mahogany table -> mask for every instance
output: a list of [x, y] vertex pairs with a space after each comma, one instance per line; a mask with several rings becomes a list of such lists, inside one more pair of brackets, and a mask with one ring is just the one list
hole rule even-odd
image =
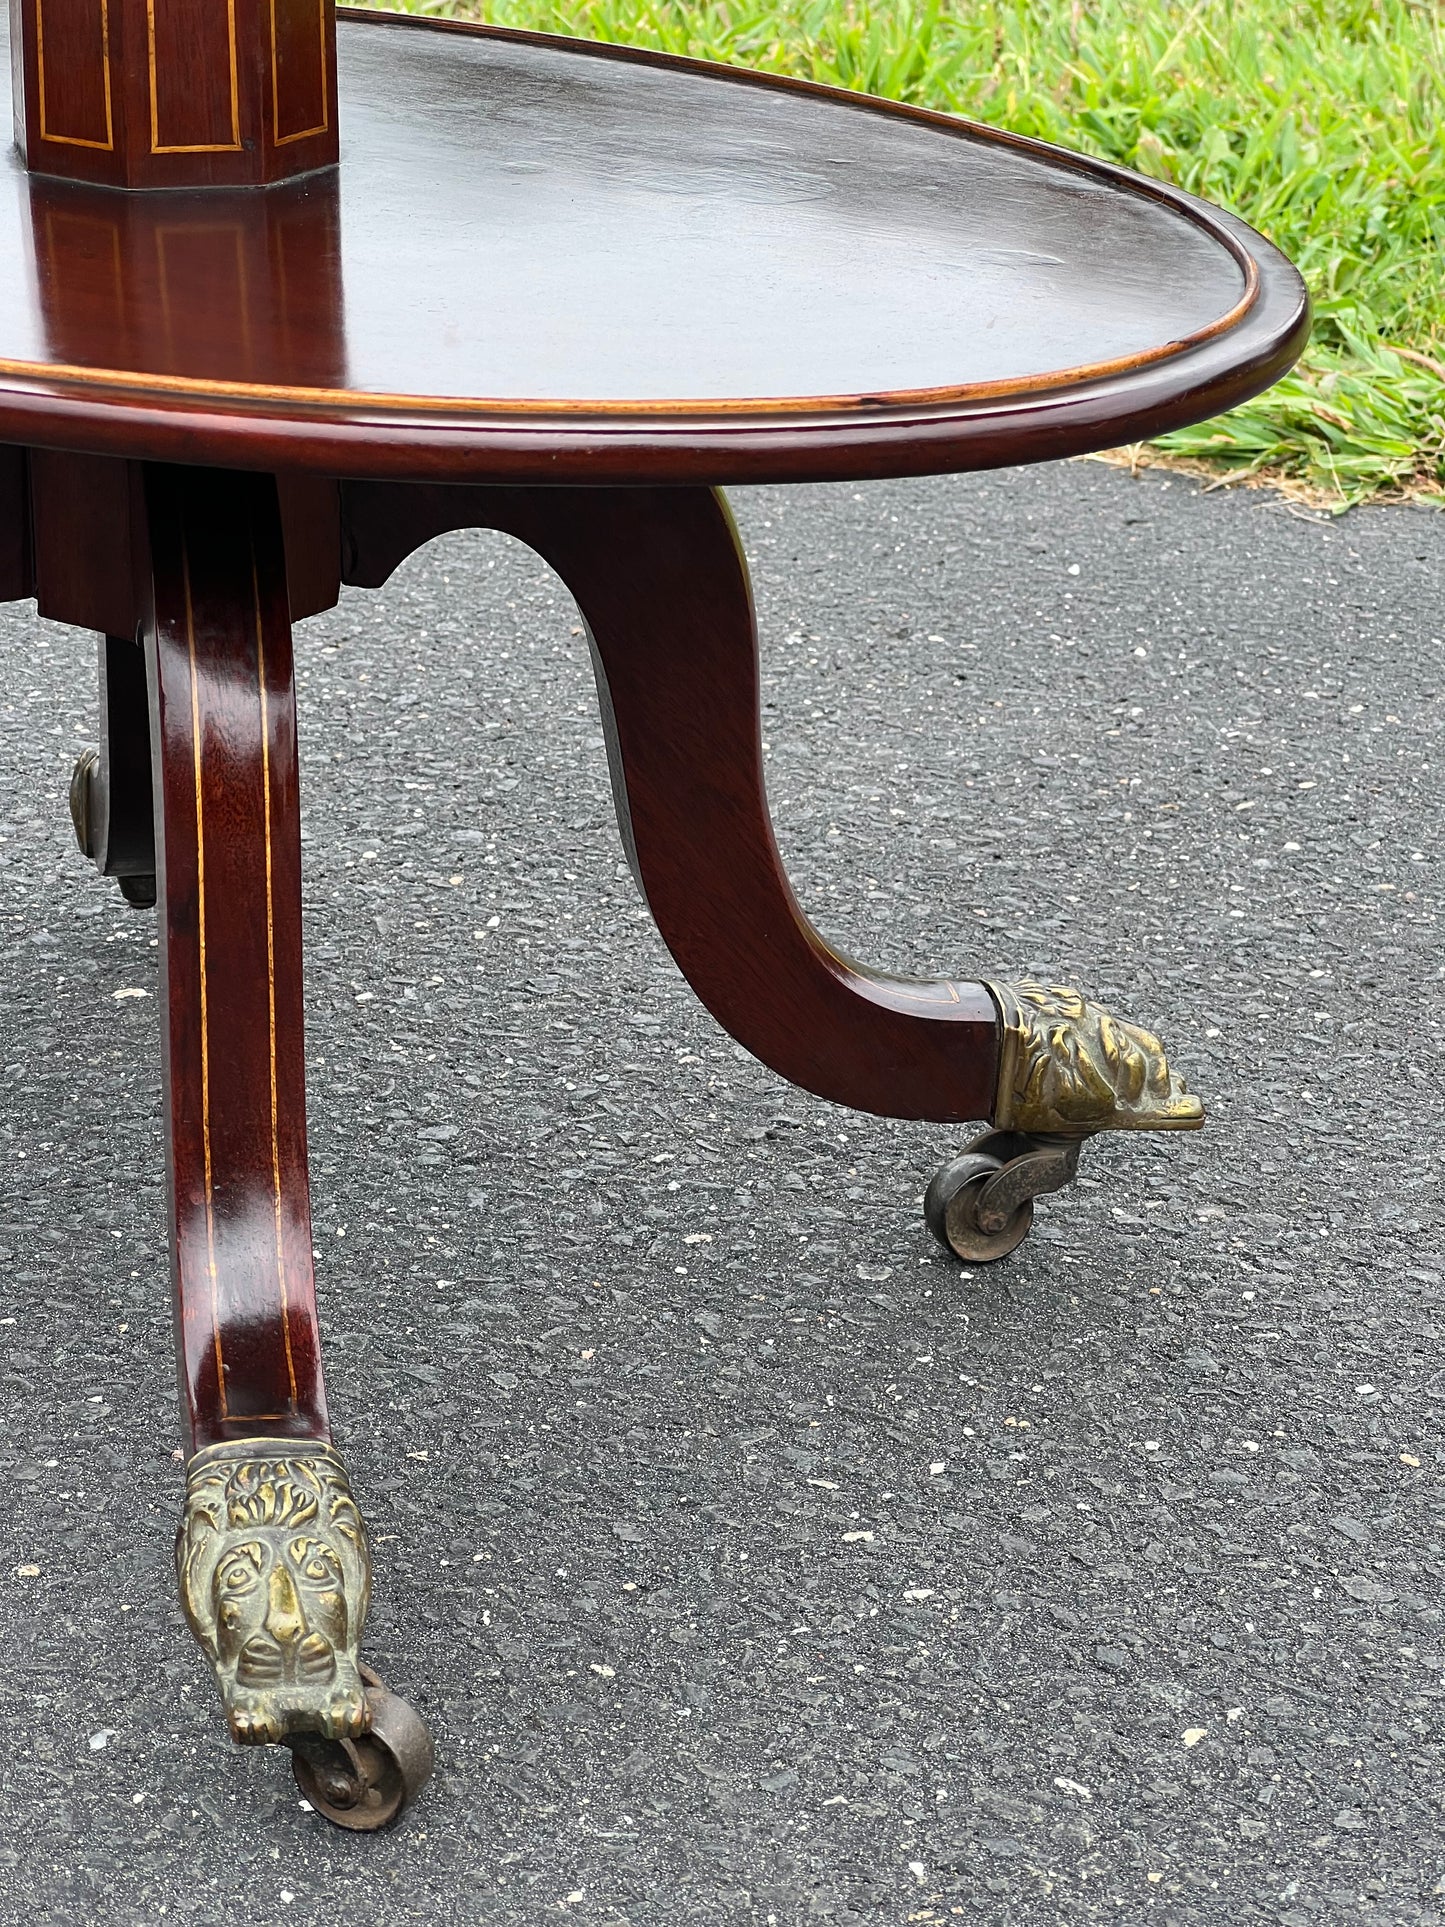
[[1034, 984], [899, 981], [843, 957], [810, 926], [788, 888], [769, 825], [761, 759], [755, 629], [746, 567], [719, 484], [912, 475], [1055, 458], [1141, 438], [1222, 410], [1273, 382], [1303, 346], [1309, 306], [1294, 268], [1241, 222], [1155, 181], [950, 117], [678, 59], [489, 29], [344, 14], [334, 68], [327, 0], [218, 11], [209, 0], [14, 0], [24, 32], [22, 137], [0, 187], [0, 593], [101, 637], [101, 745], [78, 764], [71, 798], [82, 847], [135, 905], [159, 902], [173, 1266], [189, 1474], [177, 1565], [187, 1618], [214, 1665], [236, 1739], [287, 1744], [312, 1804], [340, 1824], [367, 1829], [393, 1818], [429, 1770], [426, 1729], [358, 1660], [369, 1578], [364, 1529], [327, 1425], [314, 1300], [303, 1094], [300, 848], [291, 624], [336, 602], [341, 582], [375, 587], [432, 536], [464, 526], [508, 530], [550, 562], [576, 597], [591, 640], [623, 844], [676, 963], [721, 1025], [781, 1075], [833, 1101], [890, 1116], [993, 1125], [935, 1178], [925, 1208], [943, 1242], [974, 1261], [1003, 1256], [1028, 1230], [1034, 1197], [1069, 1180], [1085, 1137], [1104, 1128], [1191, 1128], [1204, 1116], [1152, 1037], [1071, 991]]

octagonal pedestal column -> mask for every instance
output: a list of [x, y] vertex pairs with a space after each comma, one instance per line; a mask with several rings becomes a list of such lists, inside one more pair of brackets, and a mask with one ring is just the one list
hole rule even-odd
[[326, 167], [337, 160], [334, 0], [11, 0], [16, 141], [31, 171], [129, 189], [263, 185]]

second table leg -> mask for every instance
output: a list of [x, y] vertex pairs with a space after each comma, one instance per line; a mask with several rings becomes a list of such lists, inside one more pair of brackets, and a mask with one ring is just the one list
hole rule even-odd
[[344, 1826], [374, 1827], [392, 1816], [430, 1770], [430, 1744], [419, 1721], [359, 1666], [358, 1646], [369, 1601], [369, 1563], [364, 1525], [330, 1433], [322, 1376], [313, 1274], [305, 1125], [298, 760], [289, 608], [275, 482], [270, 478], [157, 468], [145, 474], [153, 603], [144, 634], [149, 672], [165, 1025], [165, 1086], [180, 1389], [191, 1456], [176, 1560], [184, 1611], [218, 1678], [233, 1737], [244, 1742], [288, 1742], [311, 1800]]
[[1203, 1106], [1169, 1067], [1157, 1038], [1069, 989], [1029, 983], [902, 979], [870, 969], [834, 948], [805, 917], [785, 874], [770, 822], [764, 778], [756, 624], [746, 561], [722, 493], [702, 488], [480, 488], [355, 482], [342, 486], [346, 579], [375, 586], [420, 544], [446, 529], [490, 526], [520, 537], [553, 566], [576, 598], [592, 643], [622, 839], [663, 938], [698, 996], [728, 1032], [784, 1077], [830, 1100], [877, 1113], [945, 1122], [988, 1117], [997, 1125], [968, 1182], [1011, 1174], [985, 1209], [1012, 1219], [1031, 1196], [1068, 1180], [1080, 1140], [1101, 1130], [1181, 1130], [1203, 1123]]

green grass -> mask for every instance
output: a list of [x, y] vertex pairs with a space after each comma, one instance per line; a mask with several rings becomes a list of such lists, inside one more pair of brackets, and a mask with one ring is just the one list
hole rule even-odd
[[1445, 11], [1438, 0], [962, 0], [488, 0], [410, 0], [409, 10], [630, 43], [811, 78], [941, 108], [1100, 155], [1175, 183], [1238, 212], [1282, 246], [1304, 271], [1316, 304], [1315, 336], [1300, 367], [1268, 393], [1216, 422], [1168, 435], [1152, 446], [1243, 478], [1265, 473], [1341, 506], [1384, 492], [1445, 500]]

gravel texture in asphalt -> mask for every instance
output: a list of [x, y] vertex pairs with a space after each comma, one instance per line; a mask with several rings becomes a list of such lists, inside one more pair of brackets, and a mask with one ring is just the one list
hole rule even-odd
[[919, 1196], [958, 1138], [844, 1112], [784, 1086], [716, 1030], [665, 956], [620, 858], [586, 653], [570, 601], [531, 554], [493, 535], [457, 535], [299, 631], [315, 1239], [333, 1408], [374, 1544], [369, 1657], [433, 1724], [441, 1763], [422, 1804], [388, 1836], [339, 1835], [301, 1806], [283, 1754], [233, 1749], [175, 1601], [170, 1548], [180, 1499], [165, 1242], [154, 931], [73, 850], [64, 799], [72, 757], [95, 734], [91, 646], [20, 607], [0, 612], [5, 785], [0, 1254], [0, 1921], [603, 1924], [1253, 1922], [1421, 1927], [1445, 1918], [1442, 1554], [1441, 719], [1445, 695], [1445, 516], [1388, 508], [1324, 522], [1262, 495], [1079, 464], [936, 481], [737, 494], [763, 621], [770, 779], [783, 847], [813, 919], [849, 951], [898, 970], [1073, 980], [1160, 1034], [1211, 1107], [1201, 1136], [1101, 1140], [1014, 1260], [970, 1275], [930, 1246]]

